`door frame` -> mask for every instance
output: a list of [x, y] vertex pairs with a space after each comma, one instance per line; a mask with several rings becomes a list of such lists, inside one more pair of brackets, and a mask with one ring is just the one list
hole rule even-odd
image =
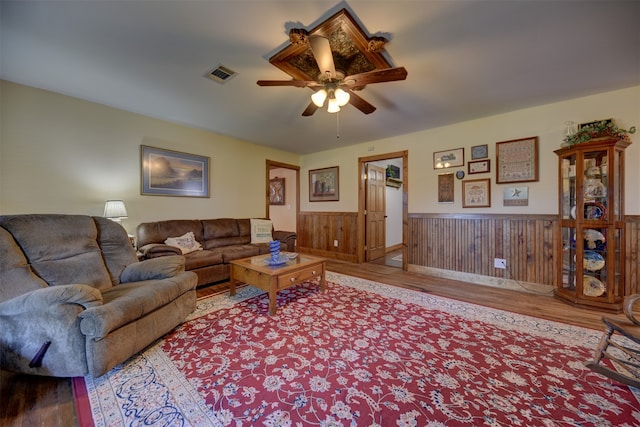
[[402, 270], [407, 271], [408, 267], [407, 260], [408, 218], [408, 150], [396, 152], [387, 153], [371, 156], [358, 158], [359, 183], [358, 188], [358, 207], [357, 230], [357, 257], [358, 263], [363, 263], [366, 259], [364, 246], [365, 248], [366, 239], [365, 226], [366, 222], [364, 212], [366, 204], [365, 195], [366, 182], [365, 167], [365, 163], [398, 158], [402, 158], [402, 178], [403, 182], [401, 190], [402, 190]]
[[296, 165], [284, 163], [267, 159], [265, 170], [266, 175], [265, 180], [265, 218], [270, 218], [270, 188], [269, 184], [270, 178], [270, 170], [279, 168], [295, 170], [296, 174], [295, 184], [296, 198], [295, 214], [296, 218], [296, 232], [298, 231], [300, 226], [299, 222], [300, 212], [300, 167]]

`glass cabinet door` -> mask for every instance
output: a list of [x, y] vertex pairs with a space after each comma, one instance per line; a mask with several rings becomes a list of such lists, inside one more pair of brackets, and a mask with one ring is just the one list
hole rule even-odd
[[[577, 202], [576, 197], [576, 168], [577, 156], [575, 154], [562, 158], [561, 175], [561, 182], [562, 188], [561, 192], [562, 196], [561, 205], [561, 213], [562, 219], [575, 219], [575, 207]], [[574, 208], [573, 213], [572, 217], [572, 208]]]
[[583, 174], [583, 208], [580, 214], [586, 220], [608, 221], [609, 201], [608, 195], [609, 181], [608, 150], [598, 150], [596, 151], [586, 151], [583, 156], [583, 166], [582, 170]]

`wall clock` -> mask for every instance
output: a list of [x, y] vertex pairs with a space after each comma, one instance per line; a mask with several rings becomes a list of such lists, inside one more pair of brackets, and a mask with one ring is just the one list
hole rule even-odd
[[270, 189], [269, 200], [270, 205], [285, 205], [285, 178], [277, 178], [270, 179], [269, 186]]

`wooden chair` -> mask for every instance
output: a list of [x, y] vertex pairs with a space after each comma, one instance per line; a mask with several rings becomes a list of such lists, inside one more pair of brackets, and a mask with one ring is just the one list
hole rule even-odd
[[[605, 317], [601, 318], [605, 326], [605, 331], [595, 352], [595, 357], [593, 361], [586, 363], [586, 366], [594, 371], [619, 382], [633, 387], [640, 388], [640, 321], [634, 315], [634, 305], [640, 301], [640, 294], [633, 294], [625, 298], [623, 308], [625, 314], [633, 324], [624, 324]], [[616, 368], [622, 368], [619, 372], [600, 363], [604, 359], [609, 359]]]

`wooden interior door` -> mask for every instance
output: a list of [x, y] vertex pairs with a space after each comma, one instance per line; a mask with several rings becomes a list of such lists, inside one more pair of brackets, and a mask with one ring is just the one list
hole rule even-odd
[[386, 183], [385, 185], [386, 176], [385, 169], [381, 167], [370, 164], [366, 164], [365, 171], [367, 177], [365, 198], [366, 212], [365, 230], [366, 240], [366, 261], [372, 261], [385, 256], [386, 250], [386, 203], [385, 199]]

